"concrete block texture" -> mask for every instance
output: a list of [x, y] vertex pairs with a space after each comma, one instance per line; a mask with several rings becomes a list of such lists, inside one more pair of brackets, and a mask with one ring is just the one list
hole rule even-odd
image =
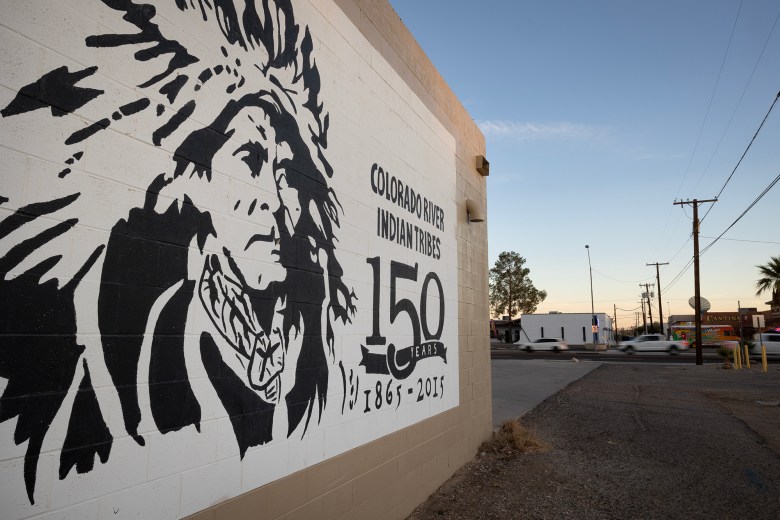
[[475, 156], [486, 155], [485, 137], [386, 0], [126, 1], [90, 0], [0, 0], [0, 161], [0, 353], [0, 501], [3, 518], [317, 519], [402, 519], [474, 455], [492, 429], [488, 327], [487, 222], [468, 223], [466, 199], [487, 209], [486, 179], [475, 170]]

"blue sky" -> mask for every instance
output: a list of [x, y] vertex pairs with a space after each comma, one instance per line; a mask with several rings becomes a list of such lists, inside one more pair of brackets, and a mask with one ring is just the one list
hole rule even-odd
[[[500, 251], [513, 250], [525, 257], [535, 286], [549, 294], [537, 311], [587, 312], [591, 309], [586, 244], [590, 244], [596, 312], [612, 312], [616, 304], [619, 327], [632, 322], [640, 300], [640, 283], [655, 283], [655, 269], [645, 263], [670, 262], [660, 270], [664, 314], [691, 312], [687, 302], [694, 292], [693, 267], [679, 276], [693, 255], [691, 206], [673, 206], [674, 199], [713, 199], [725, 184], [780, 90], [780, 2], [773, 0], [537, 1], [389, 0], [392, 6], [485, 134], [491, 170], [488, 182], [489, 263], [492, 267]], [[735, 311], [737, 306], [765, 308], [770, 295], [755, 297], [756, 266], [780, 254], [780, 182], [701, 257], [701, 292], [715, 311]], [[780, 105], [778, 101], [732, 178], [701, 224], [701, 250], [731, 225], [780, 173]], [[700, 219], [711, 208], [708, 204], [700, 206]]]

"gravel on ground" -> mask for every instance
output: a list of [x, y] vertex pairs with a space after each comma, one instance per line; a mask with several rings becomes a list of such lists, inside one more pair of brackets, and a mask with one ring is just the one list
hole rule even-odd
[[510, 449], [492, 450], [486, 444], [475, 457], [414, 511], [408, 520], [451, 519], [697, 519], [780, 519], [780, 366], [770, 365], [768, 374], [755, 367], [749, 370], [724, 370], [715, 365], [672, 366], [605, 364], [540, 404], [520, 421], [544, 445], [522, 452]]

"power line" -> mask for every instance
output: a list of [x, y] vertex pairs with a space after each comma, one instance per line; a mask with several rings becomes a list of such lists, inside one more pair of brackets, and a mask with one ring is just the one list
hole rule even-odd
[[757, 68], [763, 56], [767, 46], [774, 32], [776, 26], [780, 17], [780, 12], [779, 12], [767, 37], [760, 53], [755, 63], [747, 82], [733, 111], [724, 129], [720, 138], [713, 151], [707, 164], [704, 169], [696, 186], [698, 186], [701, 179], [709, 168], [715, 155], [721, 144], [741, 104], [745, 94], [751, 82]]
[[[662, 290], [666, 291], [671, 288], [687, 271], [693, 264], [693, 258], [691, 257], [687, 262], [685, 266], [673, 277], [672, 281], [667, 284]], [[670, 260], [670, 262], [676, 257], [691, 240], [693, 237], [693, 233], [690, 233], [686, 241], [675, 254]]]
[[[659, 246], [665, 235], [666, 231], [669, 226], [669, 223], [673, 208], [670, 208], [663, 226], [662, 228], [661, 235], [656, 245], [655, 249], [658, 250], [661, 248]], [[682, 218], [680, 214], [678, 214], [677, 219], [670, 229], [676, 230], [680, 220]], [[667, 245], [671, 242], [671, 230], [663, 247], [665, 249]]]
[[[737, 238], [723, 238], [727, 231], [730, 229], [756, 205], [761, 198], [769, 192], [780, 179], [779, 174], [761, 193], [742, 213], [736, 220], [711, 242], [701, 251], [700, 256], [705, 253], [719, 240], [733, 240], [739, 242], [753, 242], [769, 244], [778, 244], [779, 242], [773, 242], [757, 240], [741, 240]], [[673, 285], [677, 283], [693, 264], [693, 258], [691, 258], [674, 278], [664, 287], [664, 291], [668, 291]], [[703, 236], [701, 238], [713, 238]]]
[[[780, 97], [780, 92], [778, 92], [770, 107], [746, 148], [736, 165], [715, 198], [719, 198], [725, 188], [731, 179], [758, 135], [769, 115]], [[701, 219], [702, 223], [712, 208], [712, 205]]]
[[[731, 241], [746, 242], [750, 243], [773, 244], [780, 244], [780, 242], [774, 241], [767, 241], [755, 240], [743, 239], [725, 238], [721, 238], [721, 240]], [[699, 235], [703, 238], [714, 239], [715, 237]]]
[[[659, 265], [669, 265], [668, 261], [663, 263], [656, 262], [654, 263], [647, 263], [646, 266], [655, 265], [656, 269], [656, 273], [658, 288], [658, 294], [659, 316], [659, 321], [661, 328], [661, 333], [664, 334], [663, 321], [662, 298], [662, 291], [660, 279]], [[649, 305], [649, 299], [648, 302]]]
[[[755, 133], [753, 137], [726, 181], [719, 191], [718, 196], [720, 196], [744, 158], [768, 117], [780, 97], [780, 91], [778, 93]], [[770, 184], [731, 225], [712, 242], [705, 247], [701, 252], [702, 255], [713, 245], [755, 205], [780, 179], [780, 175]], [[694, 262], [693, 256], [681, 270], [663, 290], [668, 290], [684, 275]], [[692, 239], [694, 233], [691, 233], [685, 243], [669, 261], [673, 260], [687, 243]], [[712, 208], [712, 205], [702, 218], [699, 224], [706, 218]], [[780, 18], [780, 13], [777, 17]]]
[[677, 275], [673, 279], [663, 290], [668, 291], [687, 271], [693, 264], [693, 258], [691, 258]]
[[717, 202], [717, 199], [702, 200], [694, 199], [693, 200], [674, 202], [675, 205], [679, 204], [684, 205], [691, 204], [693, 208], [693, 230], [692, 228], [693, 239], [694, 288], [695, 314], [696, 350], [696, 365], [703, 365], [701, 317], [700, 278], [700, 264], [699, 241], [700, 223], [698, 215], [698, 208], [699, 204]]
[[[780, 181], [780, 173], [737, 218], [717, 237], [701, 251], [700, 256], [706, 253], [718, 240], [722, 239], [723, 235], [733, 227], [749, 210], [753, 208], [758, 201]], [[668, 291], [687, 271], [692, 266], [694, 262], [692, 257], [675, 277], [664, 287], [663, 291]], [[738, 239], [723, 239], [726, 240], [740, 240]], [[769, 243], [778, 243], [776, 242], [766, 242]], [[704, 238], [711, 238], [709, 237], [701, 237]]]
[[650, 277], [639, 280], [622, 280], [614, 278], [611, 277], [600, 272], [596, 270], [593, 270], [593, 272], [600, 275], [601, 276], [610, 280], [622, 283], [637, 283], [642, 282], [646, 280], [652, 279], [652, 276]]
[[751, 209], [760, 201], [762, 197], [771, 190], [780, 179], [780, 173], [775, 178], [757, 197], [734, 221], [715, 239], [702, 250], [702, 254], [703, 254], [716, 243], [718, 242], [723, 235], [727, 232]]
[[670, 259], [670, 262], [675, 259], [692, 238], [692, 234], [693, 233], [689, 234], [687, 239], [684, 243], [678, 250]]
[[678, 190], [677, 195], [679, 195], [692, 163], [694, 157], [697, 151], [701, 136], [707, 120], [715, 94], [717, 90], [726, 59], [730, 48], [733, 36], [741, 11], [744, 0], [742, 0], [733, 24], [727, 46], [725, 51], [711, 96], [706, 110], [704, 119], [700, 128], [695, 145], [679, 187]]
[[[679, 272], [667, 286], [663, 288], [664, 292], [674, 285], [689, 267], [692, 261], [689, 261], [689, 264], [686, 265], [681, 272]], [[671, 263], [680, 253], [690, 241], [693, 235], [691, 232], [684, 243], [680, 247], [677, 251], [669, 260]]]
[[[713, 245], [730, 229], [776, 184], [780, 179], [780, 175], [778, 175], [747, 208], [731, 225], [712, 242], [705, 247], [699, 255], [703, 255]], [[693, 258], [691, 258], [681, 270], [663, 290], [668, 291], [687, 271], [693, 264]], [[726, 240], [739, 240], [737, 239], [723, 239]], [[712, 238], [710, 237], [701, 237], [704, 238]], [[767, 242], [770, 243], [777, 243], [775, 242]]]

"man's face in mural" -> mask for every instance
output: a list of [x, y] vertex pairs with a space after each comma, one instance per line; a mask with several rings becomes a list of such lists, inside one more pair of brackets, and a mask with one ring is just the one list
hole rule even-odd
[[296, 190], [287, 184], [288, 173], [282, 165], [292, 159], [291, 146], [278, 136], [268, 117], [260, 107], [243, 109], [228, 125], [226, 133], [230, 137], [214, 155], [212, 161], [212, 184], [225, 183], [228, 187], [227, 193], [230, 215], [226, 218], [213, 218], [215, 236], [209, 237], [205, 262], [200, 277], [199, 291], [202, 303], [223, 337], [239, 355], [238, 359], [246, 373], [246, 382], [268, 402], [277, 403], [281, 396], [280, 375], [285, 366], [287, 346], [282, 324], [286, 303], [283, 288], [286, 272], [280, 261], [281, 229], [293, 233], [301, 213]]

